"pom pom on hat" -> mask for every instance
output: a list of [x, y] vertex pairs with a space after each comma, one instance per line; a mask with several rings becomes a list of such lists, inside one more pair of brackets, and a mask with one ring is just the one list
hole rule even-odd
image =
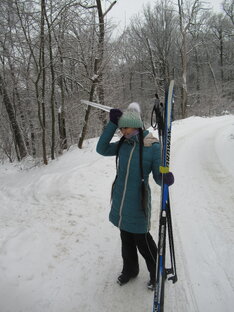
[[141, 128], [143, 127], [143, 123], [141, 117], [141, 112], [139, 104], [135, 102], [134, 102], [130, 104], [129, 105], [126, 111], [124, 111], [118, 122], [118, 127], [121, 128], [129, 127], [130, 128]]
[[137, 102], [134, 102], [130, 103], [127, 109], [129, 111], [134, 111], [139, 113], [140, 115], [141, 111], [140, 106]]

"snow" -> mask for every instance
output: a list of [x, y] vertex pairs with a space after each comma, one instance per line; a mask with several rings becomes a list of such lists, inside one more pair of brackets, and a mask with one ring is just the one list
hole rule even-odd
[[[115, 159], [111, 157], [102, 157], [95, 152], [97, 138], [86, 141], [82, 150], [73, 147], [56, 161], [50, 162], [48, 166], [32, 166], [32, 162], [29, 158], [22, 164], [5, 164], [0, 166], [0, 274], [1, 278], [0, 297], [0, 312], [81, 312], [116, 311], [129, 312], [152, 311], [153, 293], [146, 289], [148, 274], [144, 261], [140, 258], [140, 274], [136, 279], [121, 287], [115, 281], [121, 270], [121, 260], [119, 231], [108, 220], [110, 193], [111, 185], [115, 175]], [[170, 189], [178, 279], [177, 283], [166, 282], [165, 293], [165, 311], [196, 312], [232, 312], [234, 301], [234, 170], [234, 115], [206, 118], [194, 117], [174, 122], [172, 133], [171, 168], [175, 175], [176, 182]], [[151, 180], [153, 198], [152, 235], [157, 239], [160, 188]]]

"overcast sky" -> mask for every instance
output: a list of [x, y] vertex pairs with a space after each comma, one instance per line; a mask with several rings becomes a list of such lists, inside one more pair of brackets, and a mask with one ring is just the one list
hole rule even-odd
[[[138, 13], [143, 10], [142, 9], [143, 5], [149, 3], [153, 5], [156, 1], [152, 0], [117, 0], [117, 2], [112, 9], [108, 14], [108, 18], [112, 18], [113, 22], [117, 23], [122, 29], [127, 25], [129, 21], [132, 16]], [[210, 1], [208, 0], [203, 2], [208, 4], [206, 5], [212, 8], [217, 12], [221, 11], [221, 4], [224, 0], [214, 0]], [[175, 4], [176, 3], [178, 1], [174, 0]]]

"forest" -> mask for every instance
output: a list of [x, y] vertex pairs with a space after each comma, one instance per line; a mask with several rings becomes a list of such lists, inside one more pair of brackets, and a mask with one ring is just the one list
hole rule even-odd
[[234, 0], [224, 0], [222, 4], [222, 12], [218, 13], [211, 10], [204, 1], [196, 0], [158, 0], [150, 4], [146, 2], [140, 13], [132, 18], [127, 27], [117, 36], [115, 31], [118, 26], [114, 24], [109, 16], [118, 1], [110, 0], [1, 0], [0, 7], [0, 162], [8, 161], [12, 162], [27, 159], [36, 160], [46, 165], [74, 145], [81, 149], [85, 139], [99, 136], [108, 119], [108, 113], [81, 104], [81, 98], [113, 107], [123, 109], [132, 101], [140, 103], [145, 126], [149, 126], [155, 93], [163, 103], [166, 86], [171, 79], [175, 80], [174, 120], [193, 116], [214, 116], [234, 113]]

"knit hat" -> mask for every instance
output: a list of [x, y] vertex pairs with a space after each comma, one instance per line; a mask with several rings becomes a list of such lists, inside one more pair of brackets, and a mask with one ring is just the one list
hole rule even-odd
[[140, 113], [140, 107], [138, 103], [134, 102], [130, 104], [129, 105], [126, 111], [125, 110], [120, 118], [119, 117], [118, 126], [120, 128], [126, 128], [124, 127], [133, 128], [142, 128], [143, 126], [143, 124]]

